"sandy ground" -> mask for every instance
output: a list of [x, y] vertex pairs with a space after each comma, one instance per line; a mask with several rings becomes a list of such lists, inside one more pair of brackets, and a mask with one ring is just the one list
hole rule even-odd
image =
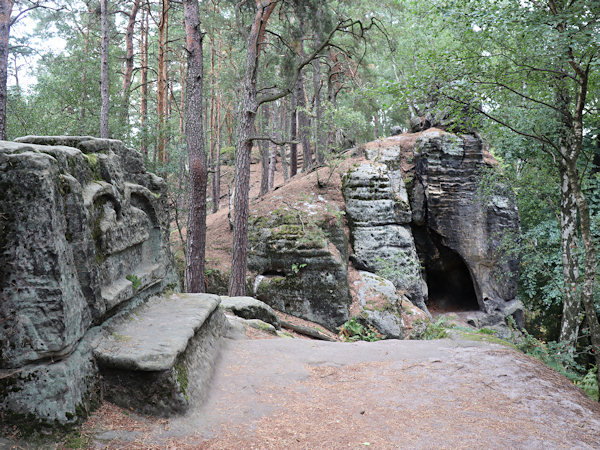
[[335, 343], [295, 339], [227, 340], [215, 373], [211, 394], [203, 404], [195, 406], [187, 415], [166, 420], [141, 418], [106, 403], [86, 424], [84, 432], [93, 436], [95, 448], [171, 448], [256, 449], [375, 448], [600, 448], [600, 408], [567, 380], [535, 360], [506, 347], [486, 343], [458, 340]]

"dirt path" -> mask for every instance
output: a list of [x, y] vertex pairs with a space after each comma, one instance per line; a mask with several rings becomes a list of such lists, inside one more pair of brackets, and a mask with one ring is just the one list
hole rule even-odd
[[600, 407], [562, 377], [531, 358], [502, 346], [466, 341], [382, 341], [374, 343], [332, 343], [294, 339], [270, 339], [266, 340], [227, 340], [216, 370], [212, 392], [203, 405], [184, 416], [167, 420], [149, 420], [128, 415], [111, 405], [105, 405], [86, 425], [85, 431], [94, 434], [96, 447], [125, 448], [215, 448], [219, 449], [276, 448], [355, 448], [600, 448]]

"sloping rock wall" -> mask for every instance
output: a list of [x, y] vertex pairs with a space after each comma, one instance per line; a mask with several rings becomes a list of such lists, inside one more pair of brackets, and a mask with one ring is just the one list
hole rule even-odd
[[168, 218], [165, 201], [166, 185], [162, 179], [146, 171], [140, 154], [125, 147], [120, 141], [95, 139], [91, 137], [24, 137], [15, 142], [0, 142], [0, 318], [0, 369], [3, 373], [0, 388], [0, 409], [25, 419], [30, 415], [45, 422], [62, 424], [72, 422], [91, 400], [96, 381], [97, 369], [89, 350], [91, 336], [95, 328], [122, 309], [130, 307], [169, 287], [176, 287], [178, 283], [168, 244]]

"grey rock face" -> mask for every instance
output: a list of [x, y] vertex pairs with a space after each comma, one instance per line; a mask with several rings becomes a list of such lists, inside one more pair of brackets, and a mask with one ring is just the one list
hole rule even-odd
[[344, 323], [349, 318], [349, 306], [351, 302], [347, 279], [348, 245], [341, 216], [331, 215], [323, 211], [319, 212], [277, 211], [268, 218], [258, 217], [251, 219], [249, 242], [248, 267], [256, 276], [254, 287], [255, 297], [278, 310], [316, 322], [331, 330]]
[[352, 287], [352, 291], [356, 293], [357, 300], [361, 308], [360, 319], [367, 324], [372, 326], [388, 338], [401, 339], [405, 338], [405, 326], [402, 317], [402, 302], [393, 283], [375, 274], [367, 272], [359, 271], [359, 280], [355, 281], [355, 286]]
[[96, 363], [92, 355], [91, 347], [97, 328], [87, 333], [69, 357], [54, 363], [32, 365], [11, 371], [0, 372], [1, 376], [7, 376], [0, 383], [0, 391], [2, 395], [0, 402], [0, 410], [6, 423], [19, 425], [26, 429], [36, 428], [39, 423], [48, 426], [74, 424], [87, 412], [93, 410], [99, 402], [101, 389]]
[[265, 303], [252, 297], [234, 297], [222, 296], [221, 299], [220, 307], [224, 309], [229, 310], [239, 317], [250, 320], [254, 319], [258, 319], [271, 325], [278, 329], [280, 328], [279, 320], [271, 307]]
[[353, 249], [352, 260], [356, 268], [373, 272], [386, 271], [386, 277], [392, 281], [397, 288], [405, 291], [408, 298], [420, 308], [425, 309], [426, 287], [422, 278], [418, 259], [410, 227], [411, 212], [403, 182], [400, 176], [392, 183], [387, 165], [381, 163], [369, 162], [352, 169], [343, 177], [343, 192], [346, 203], [346, 211], [351, 233], [351, 241]]
[[185, 412], [192, 400], [200, 401], [204, 398], [210, 380], [215, 359], [218, 353], [221, 338], [227, 331], [227, 321], [223, 313], [218, 307], [220, 300], [219, 296], [208, 294], [174, 294], [168, 298], [162, 297], [153, 299], [129, 314], [119, 318], [105, 328], [94, 349], [94, 353], [105, 383], [105, 394], [108, 399], [123, 407], [132, 408], [141, 413], [162, 416]]
[[[442, 132], [429, 132], [418, 139], [415, 145], [415, 179], [412, 197], [413, 220], [415, 227], [415, 237], [422, 248], [426, 265], [432, 267], [439, 263], [439, 256], [449, 250], [458, 256], [457, 265], [461, 260], [468, 269], [479, 309], [491, 316], [497, 314], [502, 319], [507, 315], [515, 314], [514, 303], [517, 285], [518, 259], [502, 250], [501, 242], [502, 238], [519, 235], [519, 218], [515, 202], [507, 190], [498, 189], [487, 202], [482, 201], [477, 193], [483, 170], [488, 166], [484, 158], [484, 149], [482, 139], [474, 135], [457, 136]], [[447, 280], [450, 289], [453, 284]]]
[[[50, 383], [42, 376], [31, 376], [25, 386], [23, 377], [9, 376], [21, 387], [18, 394], [14, 389], [8, 394], [0, 385], [1, 409], [32, 415], [44, 421], [70, 422], [80, 412], [74, 396], [65, 395], [65, 407], [51, 397], [61, 382], [65, 392], [69, 386], [85, 386], [77, 378], [86, 379], [96, 377], [95, 365], [85, 363], [91, 355], [84, 355], [82, 344], [95, 325], [100, 325], [119, 310], [128, 308], [178, 283], [169, 249], [165, 195], [166, 186], [163, 180], [145, 171], [142, 156], [116, 140], [103, 140], [90, 137], [28, 137], [13, 142], [0, 142], [0, 315], [4, 320], [0, 324], [0, 369], [7, 373], [58, 373], [55, 383]], [[29, 404], [30, 392], [39, 392], [39, 402]], [[85, 404], [86, 388], [81, 387], [81, 403]]]

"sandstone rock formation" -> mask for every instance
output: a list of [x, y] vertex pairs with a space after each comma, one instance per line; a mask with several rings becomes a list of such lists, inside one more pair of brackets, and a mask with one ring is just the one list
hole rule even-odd
[[[494, 166], [493, 157], [485, 150], [483, 141], [479, 136], [470, 134], [459, 136], [436, 129], [428, 129], [418, 136], [413, 144], [408, 145], [412, 150], [412, 161], [407, 161], [406, 137], [389, 138], [382, 146], [375, 143], [367, 148], [367, 158], [386, 165], [391, 184], [404, 184], [404, 179], [409, 181], [411, 220], [411, 235], [424, 270], [423, 274], [428, 286], [427, 305], [443, 310], [472, 311], [468, 320], [475, 326], [496, 326], [499, 332], [506, 332], [505, 317], [512, 315], [520, 322], [523, 307], [516, 297], [518, 259], [502, 245], [503, 239], [517, 238], [519, 231], [519, 219], [515, 202], [508, 189], [498, 189], [489, 199], [481, 195], [479, 188], [484, 172]], [[382, 178], [381, 173], [370, 175], [374, 183]]]
[[0, 318], [0, 368], [3, 372], [0, 387], [0, 410], [25, 420], [30, 416], [49, 423], [70, 423], [90, 405], [98, 381], [96, 364], [91, 354], [91, 344], [99, 326], [122, 308], [128, 308], [169, 287], [176, 287], [178, 283], [169, 249], [164, 180], [145, 171], [141, 155], [115, 140], [102, 140], [89, 137], [26, 137], [14, 142], [0, 142]]
[[349, 171], [343, 178], [343, 192], [346, 203], [346, 212], [351, 234], [351, 241], [353, 248], [352, 260], [356, 269], [374, 272], [385, 271], [387, 276], [398, 289], [402, 290], [411, 301], [420, 308], [425, 309], [424, 301], [427, 297], [426, 287], [421, 276], [416, 250], [410, 228], [412, 214], [402, 179], [399, 177], [392, 183], [390, 172], [384, 163], [367, 162]]
[[248, 265], [250, 270], [256, 274], [254, 289], [256, 298], [281, 311], [319, 323], [329, 329], [334, 330], [348, 319], [351, 300], [348, 285], [348, 243], [341, 214], [335, 208], [329, 212], [325, 202], [318, 202], [311, 204], [299, 204], [288, 210], [276, 210], [268, 217], [252, 217], [250, 224], [249, 254]]

